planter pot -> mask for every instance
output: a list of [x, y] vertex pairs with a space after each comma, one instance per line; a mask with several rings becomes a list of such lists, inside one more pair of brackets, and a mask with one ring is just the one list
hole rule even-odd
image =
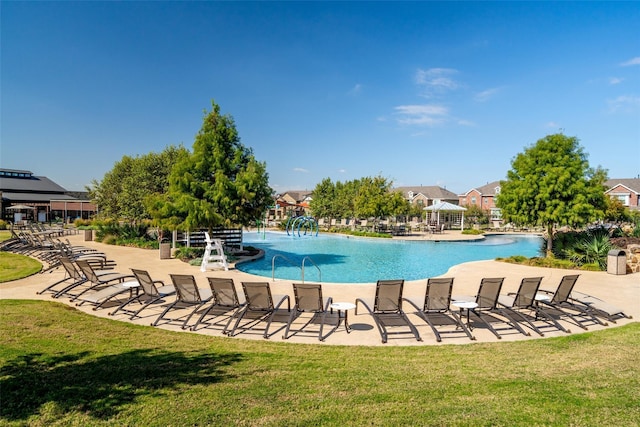
[[85, 229], [87, 230], [84, 230], [84, 241], [92, 241], [93, 239], [93, 230], [89, 229]]

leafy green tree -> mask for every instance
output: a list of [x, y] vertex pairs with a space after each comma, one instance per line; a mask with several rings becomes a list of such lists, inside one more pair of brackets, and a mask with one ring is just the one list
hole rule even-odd
[[362, 178], [355, 201], [355, 212], [358, 217], [364, 218], [373, 217], [377, 218], [386, 216], [391, 214], [392, 206], [390, 202], [390, 191], [392, 183], [380, 176], [372, 177], [368, 177]]
[[312, 199], [310, 202], [310, 208], [313, 215], [317, 218], [322, 218], [329, 219], [329, 223], [330, 225], [330, 220], [336, 217], [335, 200], [336, 186], [330, 178], [324, 178], [314, 189]]
[[489, 212], [476, 205], [470, 205], [466, 207], [467, 211], [465, 213], [465, 219], [471, 224], [489, 224]]
[[357, 179], [343, 183], [339, 182], [335, 184], [336, 189], [335, 194], [334, 207], [339, 218], [351, 218], [355, 217], [355, 211], [354, 202], [359, 189], [360, 183]]
[[404, 194], [400, 191], [391, 191], [388, 195], [387, 202], [388, 200], [388, 210], [389, 214], [397, 218], [401, 216], [402, 218], [410, 214], [411, 208], [410, 202], [405, 198]]
[[594, 169], [590, 167], [586, 155], [577, 138], [554, 133], [541, 139], [534, 145], [527, 148], [513, 159], [511, 169], [507, 174], [507, 180], [501, 182], [501, 191], [496, 200], [497, 207], [501, 208], [503, 217], [506, 221], [526, 225], [536, 225], [545, 227], [547, 232], [547, 254], [551, 254], [555, 227], [568, 225], [574, 227], [582, 226], [598, 218], [602, 218], [605, 208], [605, 189], [606, 171], [600, 168]]
[[169, 183], [168, 178], [174, 164], [188, 153], [183, 146], [169, 146], [159, 153], [152, 152], [144, 155], [133, 157], [124, 155], [121, 160], [115, 163], [113, 169], [106, 173], [100, 182], [93, 180], [91, 186], [87, 189], [90, 197], [98, 206], [102, 217], [135, 222], [145, 219], [149, 219], [151, 215], [145, 204], [145, 199], [151, 195], [162, 194], [167, 191]]
[[629, 213], [627, 207], [623, 205], [622, 201], [616, 198], [607, 197], [605, 198], [606, 204], [606, 208], [604, 216], [604, 220], [613, 222], [618, 223], [626, 221], [630, 219]]
[[155, 208], [156, 219], [161, 218], [188, 230], [207, 227], [210, 231], [215, 227], [248, 225], [260, 217], [272, 202], [272, 191], [268, 184], [268, 177], [265, 164], [256, 160], [251, 149], [241, 144], [233, 118], [220, 113], [220, 107], [212, 101], [212, 110], [204, 114], [203, 124], [194, 141], [192, 153], [179, 161], [174, 167], [169, 177], [169, 189], [164, 199], [151, 201]]

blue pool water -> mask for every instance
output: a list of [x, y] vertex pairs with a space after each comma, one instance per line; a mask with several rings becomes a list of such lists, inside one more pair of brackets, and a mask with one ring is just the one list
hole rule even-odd
[[538, 255], [541, 244], [541, 238], [537, 236], [523, 235], [501, 235], [487, 236], [485, 240], [466, 242], [405, 241], [386, 239], [370, 239], [339, 235], [290, 236], [285, 233], [273, 232], [262, 233], [252, 232], [245, 232], [243, 237], [245, 245], [256, 247], [265, 250], [265, 257], [256, 261], [237, 265], [239, 270], [259, 276], [272, 277], [272, 261], [275, 255], [275, 277], [280, 279], [301, 280], [301, 266], [304, 260], [304, 280], [337, 283], [370, 283], [382, 279], [402, 278], [406, 280], [417, 280], [444, 274], [451, 266], [470, 261], [487, 260], [515, 255], [521, 255], [530, 257]]

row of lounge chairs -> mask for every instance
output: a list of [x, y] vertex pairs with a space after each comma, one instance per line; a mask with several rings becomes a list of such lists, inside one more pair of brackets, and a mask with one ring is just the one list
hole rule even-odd
[[[293, 302], [289, 295], [273, 295], [269, 282], [241, 282], [242, 294], [238, 293], [232, 278], [207, 277], [208, 287], [199, 287], [193, 275], [171, 274], [171, 285], [155, 279], [145, 270], [133, 269], [129, 275], [101, 269], [99, 264], [87, 260], [62, 257], [61, 262], [66, 272], [66, 277], [41, 291], [51, 293], [54, 298], [68, 297], [78, 305], [91, 304], [94, 310], [105, 307], [111, 307], [110, 315], [124, 315], [130, 319], [149, 318], [151, 325], [174, 324], [185, 330], [216, 329], [230, 337], [243, 333], [260, 332], [265, 339], [282, 330], [284, 340], [306, 331], [323, 341], [337, 329], [343, 320], [349, 333], [346, 312], [341, 313], [341, 304], [323, 295], [321, 284], [293, 283]], [[543, 337], [547, 330], [571, 331], [562, 324], [568, 322], [586, 330], [590, 324], [606, 325], [628, 315], [620, 309], [591, 296], [573, 291], [579, 275], [566, 275], [554, 291], [540, 290], [542, 277], [523, 278], [516, 293], [501, 294], [504, 278], [483, 278], [475, 296], [452, 296], [454, 278], [428, 278], [424, 299], [419, 300], [403, 297], [404, 280], [381, 280], [377, 282], [375, 294], [371, 299], [357, 298], [350, 308], [365, 310], [372, 318], [384, 344], [393, 336], [408, 335], [422, 342], [420, 333], [407, 314], [413, 314], [427, 323], [439, 343], [443, 336], [464, 336], [475, 341], [474, 328], [484, 327], [500, 339], [504, 331], [513, 331], [529, 336], [532, 331]], [[274, 331], [274, 321], [280, 326]]]
[[[473, 327], [470, 321], [471, 316], [494, 334], [498, 339], [503, 338], [493, 324], [500, 323], [523, 334], [530, 337], [529, 329], [544, 337], [543, 328], [550, 327], [570, 334], [570, 331], [557, 320], [566, 319], [586, 331], [588, 324], [607, 325], [607, 320], [615, 323], [616, 319], [623, 317], [630, 318], [622, 310], [592, 296], [572, 292], [579, 275], [568, 275], [563, 277], [555, 291], [540, 290], [542, 277], [523, 278], [516, 293], [501, 294], [504, 278], [482, 278], [476, 297], [460, 296], [452, 297], [454, 278], [436, 278], [428, 279], [425, 296], [422, 303], [402, 296], [403, 280], [377, 282], [375, 301], [371, 305], [362, 299], [356, 299], [356, 315], [358, 303], [364, 307], [374, 319], [384, 344], [390, 335], [389, 326], [407, 325], [408, 331], [396, 330], [394, 334], [411, 333], [418, 341], [422, 340], [416, 328], [409, 320], [403, 308], [403, 302], [407, 303], [431, 328], [439, 343], [442, 339], [442, 333], [464, 333], [470, 340], [476, 340], [472, 333]], [[452, 307], [459, 307], [459, 314]], [[466, 313], [466, 325], [463, 318]]]
[[71, 244], [68, 239], [64, 238], [61, 231], [67, 229], [49, 228], [34, 228], [31, 230], [24, 230], [12, 233], [15, 235], [10, 239], [2, 242], [0, 249], [4, 251], [21, 254], [35, 258], [42, 262], [44, 266], [41, 273], [49, 272], [61, 266], [60, 259], [63, 256], [74, 260], [79, 259], [88, 259], [100, 263], [102, 268], [113, 267], [115, 263], [107, 259], [105, 254], [93, 248]]

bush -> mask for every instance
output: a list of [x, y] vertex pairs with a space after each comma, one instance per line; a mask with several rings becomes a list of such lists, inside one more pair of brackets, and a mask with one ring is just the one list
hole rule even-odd
[[484, 234], [484, 232], [483, 230], [473, 229], [465, 229], [467, 230], [463, 230], [461, 234], [468, 235], [480, 235]]
[[[608, 253], [613, 247], [608, 230], [602, 227], [580, 231], [558, 232], [553, 238], [553, 245], [552, 254], [558, 260], [566, 260], [578, 267], [588, 264], [592, 264], [589, 268], [593, 268], [593, 265], [599, 265], [599, 270], [606, 270], [607, 257]], [[543, 238], [542, 250], [546, 251], [546, 242], [547, 238]]]
[[114, 220], [95, 221], [94, 223], [96, 230], [95, 240], [103, 243], [117, 245], [151, 249], [155, 249], [159, 248], [159, 243], [156, 235], [149, 232], [149, 224], [145, 222], [132, 224], [126, 223], [121, 224]]
[[532, 266], [549, 268], [570, 269], [576, 269], [579, 267], [577, 265], [569, 260], [557, 259], [553, 257], [537, 257], [529, 258], [519, 255], [506, 258], [498, 258], [495, 260], [510, 263]]
[[105, 244], [112, 245], [116, 245], [117, 243], [117, 237], [111, 234], [107, 234], [109, 235], [103, 235], [101, 239], [102, 240], [98, 240], [96, 237], [96, 241], [100, 241], [103, 243]]
[[204, 254], [205, 248], [184, 247], [180, 247], [176, 249], [174, 256], [177, 259], [187, 262], [198, 258], [202, 258]]
[[0, 230], [6, 230], [8, 227], [8, 223], [6, 221], [2, 220], [0, 220]]
[[79, 229], [86, 229], [92, 226], [93, 222], [93, 221], [79, 218], [75, 220], [74, 221], [74, 226]]

